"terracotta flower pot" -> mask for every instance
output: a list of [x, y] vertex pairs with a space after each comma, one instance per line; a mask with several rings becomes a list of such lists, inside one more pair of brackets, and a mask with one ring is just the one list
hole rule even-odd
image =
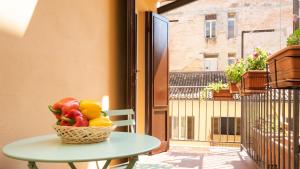
[[248, 71], [242, 75], [242, 86], [243, 90], [265, 90], [265, 86], [267, 82], [267, 72], [264, 70], [252, 70]]
[[270, 84], [272, 88], [282, 88], [299, 87], [300, 85], [300, 45], [296, 45], [294, 46], [290, 46], [283, 49], [275, 53], [267, 60], [269, 67], [271, 80]]
[[229, 89], [221, 89], [223, 90], [219, 90], [219, 92], [213, 91], [213, 99], [218, 100], [229, 100], [233, 99], [233, 97], [231, 93], [230, 94]]
[[230, 83], [229, 86], [230, 93], [233, 94], [239, 93], [239, 89], [237, 85], [237, 83]]

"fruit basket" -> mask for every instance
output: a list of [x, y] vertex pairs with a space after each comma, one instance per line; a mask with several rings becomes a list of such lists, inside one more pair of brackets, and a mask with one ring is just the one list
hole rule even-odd
[[55, 130], [57, 134], [61, 139], [63, 143], [72, 144], [83, 144], [96, 143], [104, 141], [108, 139], [110, 135], [111, 131], [115, 130], [115, 126], [101, 127], [103, 126], [95, 127], [80, 127], [66, 126], [54, 125], [53, 127]]
[[52, 105], [48, 106], [49, 110], [55, 115], [57, 122], [53, 127], [58, 135], [61, 139], [63, 143], [76, 144], [83, 144], [96, 143], [104, 141], [108, 139], [111, 133], [116, 127], [109, 118], [106, 112], [102, 110], [101, 103], [95, 100], [79, 100], [71, 97], [67, 97], [60, 100]]

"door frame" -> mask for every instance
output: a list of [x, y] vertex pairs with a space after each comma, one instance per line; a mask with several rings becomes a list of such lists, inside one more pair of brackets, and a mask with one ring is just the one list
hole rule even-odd
[[126, 14], [124, 19], [126, 19], [126, 68], [125, 66], [126, 72], [126, 95], [125, 93], [126, 101], [126, 108], [133, 109], [135, 113], [135, 117], [136, 115], [136, 102], [137, 86], [137, 82], [136, 78], [137, 74], [137, 25], [136, 4], [136, 0], [127, 0], [126, 5]]

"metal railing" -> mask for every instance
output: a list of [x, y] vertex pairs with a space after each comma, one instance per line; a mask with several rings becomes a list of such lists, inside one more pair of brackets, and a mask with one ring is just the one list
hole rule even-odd
[[229, 100], [214, 100], [210, 92], [205, 93], [208, 98], [206, 99], [200, 99], [201, 94], [200, 93], [206, 86], [170, 86], [169, 99], [169, 113], [171, 124], [171, 140], [186, 140], [193, 141], [208, 142], [212, 145], [216, 145], [220, 143], [240, 143], [240, 126], [241, 108], [241, 104], [239, 96], [237, 95], [234, 96], [235, 99]]
[[241, 101], [242, 107], [241, 130], [242, 134], [241, 143], [241, 147], [245, 149], [250, 156], [256, 161], [260, 168], [285, 169], [299, 169], [299, 89], [268, 89], [265, 93], [246, 96], [242, 96]]

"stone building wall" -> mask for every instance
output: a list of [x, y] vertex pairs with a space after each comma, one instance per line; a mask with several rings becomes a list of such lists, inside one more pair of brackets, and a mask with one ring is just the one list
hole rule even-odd
[[[285, 46], [287, 36], [292, 32], [293, 19], [292, 8], [292, 0], [283, 0], [279, 1], [269, 0], [199, 0], [165, 13], [161, 14], [170, 20], [169, 35], [170, 71], [204, 71], [204, 54], [218, 54], [218, 70], [224, 70], [228, 62], [228, 53], [235, 53], [237, 58], [241, 58], [241, 32], [262, 29], [275, 29], [275, 32], [261, 33], [251, 33], [245, 34], [244, 43], [244, 55], [246, 56], [252, 53], [255, 47], [261, 47], [271, 52], [273, 52]], [[205, 37], [205, 16], [211, 14], [217, 14], [216, 25], [216, 39], [211, 39], [207, 40]], [[236, 36], [228, 40], [228, 13], [235, 13], [235, 30]]]

